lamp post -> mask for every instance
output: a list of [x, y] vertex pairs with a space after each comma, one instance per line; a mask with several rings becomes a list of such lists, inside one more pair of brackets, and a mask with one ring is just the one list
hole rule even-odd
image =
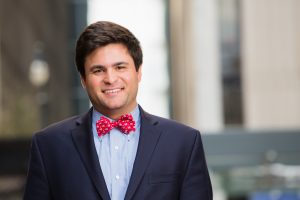
[[41, 43], [38, 43], [35, 48], [34, 51], [34, 56], [29, 68], [29, 79], [32, 84], [36, 89], [37, 87], [36, 99], [39, 109], [41, 121], [41, 126], [45, 126], [47, 124], [48, 106], [48, 94], [45, 88], [49, 80], [50, 76], [50, 72], [48, 63], [45, 61], [44, 56], [44, 52]]

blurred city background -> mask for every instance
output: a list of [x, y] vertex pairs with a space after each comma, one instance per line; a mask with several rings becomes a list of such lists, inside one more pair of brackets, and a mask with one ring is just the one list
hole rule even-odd
[[77, 37], [86, 25], [99, 20], [106, 20], [116, 22], [130, 29], [140, 40], [144, 53], [143, 75], [138, 98], [139, 103], [149, 112], [188, 124], [201, 130], [208, 164], [212, 180], [215, 200], [300, 200], [300, 0], [50, 0], [33, 0], [29, 2], [22, 0], [0, 0], [0, 200], [16, 200], [21, 199], [25, 181], [31, 136], [36, 131], [52, 123], [73, 115], [84, 113], [90, 106], [87, 96], [81, 86], [74, 64], [74, 49]]

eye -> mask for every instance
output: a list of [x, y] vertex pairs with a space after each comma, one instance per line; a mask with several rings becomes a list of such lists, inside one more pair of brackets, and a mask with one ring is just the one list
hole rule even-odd
[[124, 65], [117, 65], [116, 68], [118, 71], [123, 70], [127, 67]]
[[103, 72], [103, 70], [99, 69], [97, 69], [92, 72], [94, 73]]
[[93, 67], [91, 71], [93, 74], [101, 73], [105, 71], [103, 67]]

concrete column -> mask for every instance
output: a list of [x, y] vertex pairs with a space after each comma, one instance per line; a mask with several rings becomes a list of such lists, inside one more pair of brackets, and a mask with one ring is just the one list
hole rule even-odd
[[193, 46], [187, 42], [188, 38], [188, 34], [191, 34], [191, 20], [189, 15], [188, 4], [189, 6], [192, 0], [170, 0], [169, 3], [170, 25], [170, 46], [171, 70], [170, 68], [171, 76], [171, 88], [172, 118], [181, 122], [192, 125], [196, 123], [195, 118], [195, 108], [194, 110], [195, 102], [195, 86], [193, 82], [195, 78], [194, 69], [192, 65], [191, 53], [193, 48]]
[[170, 0], [170, 32], [171, 40], [170, 44], [171, 50], [171, 67], [173, 115], [175, 119], [191, 125], [205, 131], [215, 131], [219, 130], [223, 127], [221, 89], [221, 77], [219, 60], [217, 18], [217, 0]]
[[300, 1], [296, 0], [244, 0], [242, 7], [242, 22], [243, 66], [242, 70], [244, 109], [244, 113], [245, 127], [258, 129], [267, 128], [300, 128], [300, 28]]

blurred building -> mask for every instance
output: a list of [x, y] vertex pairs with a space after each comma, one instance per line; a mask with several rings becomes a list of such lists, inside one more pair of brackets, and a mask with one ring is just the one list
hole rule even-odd
[[43, 0], [27, 2], [19, 0], [15, 1], [0, 1], [0, 200], [20, 199], [23, 189], [29, 151], [30, 139], [34, 132], [56, 121], [81, 112], [89, 107], [89, 103], [85, 94], [79, 89], [80, 85], [74, 63], [74, 51], [75, 41], [79, 33], [86, 24], [87, 5], [85, 0], [55, 0], [51, 1]]
[[[212, 170], [215, 196], [217, 200], [229, 199], [233, 200], [244, 199], [299, 199], [300, 173], [299, 143], [300, 111], [300, 61], [299, 57], [300, 43], [300, 2], [295, 0], [282, 1], [230, 0], [204, 0], [200, 1], [192, 0], [185, 0], [169, 1], [170, 15], [170, 34], [171, 70], [172, 110], [174, 118], [198, 128], [202, 131], [205, 149], [207, 153], [208, 164]], [[290, 175], [287, 171], [293, 171]]]
[[0, 71], [0, 137], [16, 137], [29, 136], [35, 131], [51, 123], [77, 113], [78, 94], [76, 94], [76, 82], [74, 75], [76, 72], [73, 61], [74, 41], [82, 27], [86, 25], [86, 1], [44, 1], [34, 1], [29, 4], [23, 1], [1, 1], [0, 23], [1, 27], [0, 40], [1, 44]]
[[171, 66], [173, 81], [172, 86], [174, 98], [173, 112], [176, 118], [199, 127], [202, 130], [215, 131], [234, 126], [249, 129], [300, 129], [300, 65], [299, 52], [300, 45], [299, 0], [280, 1], [226, 0], [211, 1], [207, 0], [198, 1], [194, 0], [184, 1], [170, 1], [170, 6]]

